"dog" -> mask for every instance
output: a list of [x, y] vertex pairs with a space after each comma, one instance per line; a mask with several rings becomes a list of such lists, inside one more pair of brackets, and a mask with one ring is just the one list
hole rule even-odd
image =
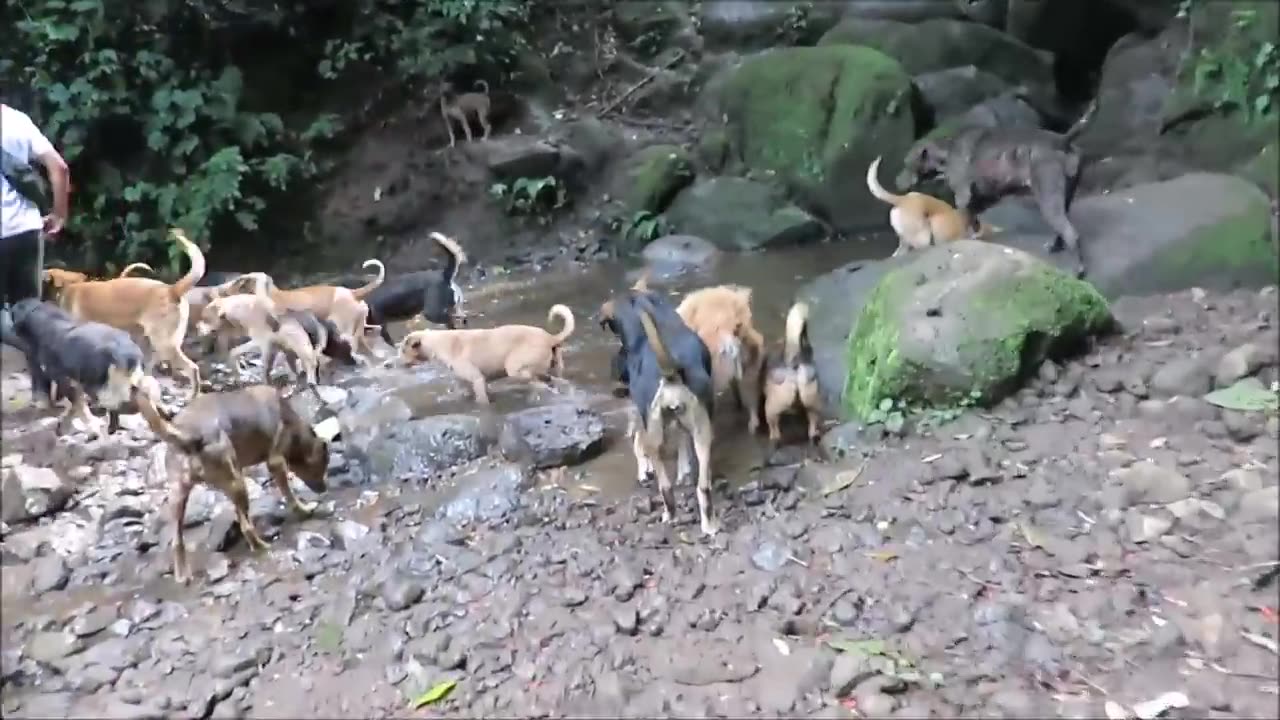
[[377, 276], [363, 286], [355, 289], [332, 285], [317, 285], [291, 289], [278, 288], [270, 275], [260, 272], [245, 273], [231, 283], [231, 292], [242, 294], [259, 294], [268, 296], [281, 312], [289, 310], [303, 310], [312, 312], [316, 317], [332, 321], [344, 338], [354, 347], [358, 347], [363, 339], [368, 309], [365, 298], [385, 282], [386, 274], [384, 264], [376, 259], [367, 259], [361, 267], [377, 267]]
[[237, 271], [215, 271], [209, 270], [197, 283], [196, 288], [219, 286], [227, 284], [245, 274]]
[[200, 369], [182, 350], [190, 315], [190, 307], [184, 297], [204, 275], [205, 259], [199, 248], [179, 229], [172, 229], [171, 235], [188, 256], [191, 266], [187, 274], [171, 285], [155, 279], [130, 277], [76, 283], [63, 287], [59, 299], [59, 304], [78, 320], [99, 322], [125, 331], [136, 330], [143, 334], [152, 348], [151, 363], [165, 362], [185, 375], [192, 387], [193, 395], [200, 394]]
[[430, 237], [445, 249], [448, 258], [444, 270], [427, 270], [392, 277], [365, 297], [368, 308], [367, 324], [379, 327], [381, 338], [392, 346], [396, 345], [387, 326], [389, 322], [407, 320], [419, 314], [429, 321], [453, 330], [466, 324], [462, 292], [456, 281], [457, 268], [467, 260], [465, 253], [455, 241], [438, 232], [431, 232]]
[[144, 379], [142, 350], [126, 332], [100, 323], [79, 321], [55, 304], [27, 298], [12, 306], [13, 332], [19, 341], [16, 345], [24, 354], [32, 382], [33, 391], [44, 395], [52, 407], [58, 399], [70, 400], [69, 407], [59, 420], [58, 427], [61, 433], [74, 415], [88, 424], [93, 424], [89, 401], [104, 408], [108, 411], [108, 433], [114, 433], [119, 428], [119, 414]]
[[967, 214], [972, 229], [979, 214], [1006, 195], [1027, 192], [1034, 197], [1045, 220], [1055, 230], [1055, 236], [1045, 247], [1050, 252], [1071, 251], [1075, 256], [1075, 273], [1082, 278], [1086, 272], [1078, 234], [1068, 215], [1080, 173], [1081, 156], [1073, 141], [1087, 125], [1097, 108], [1096, 100], [1073, 127], [1063, 134], [1035, 128], [1001, 128], [967, 127], [950, 136], [926, 140], [910, 150], [904, 160], [903, 170], [898, 179], [898, 186], [909, 187], [935, 177], [942, 177], [953, 192], [956, 207]]
[[236, 390], [205, 394], [194, 399], [171, 420], [165, 418], [147, 393], [135, 392], [135, 403], [158, 438], [177, 451], [166, 458], [166, 471], [172, 484], [171, 505], [174, 529], [173, 570], [176, 581], [186, 583], [190, 578], [184, 535], [185, 514], [190, 493], [197, 484], [206, 484], [218, 490], [232, 502], [240, 531], [251, 550], [265, 549], [268, 545], [257, 532], [249, 515], [249, 498], [242, 469], [265, 462], [274, 483], [292, 510], [301, 515], [311, 515], [316, 505], [299, 501], [289, 484], [289, 472], [296, 473], [308, 488], [317, 494], [326, 491], [330, 444], [340, 436], [324, 423], [314, 428], [307, 424], [276, 389], [265, 385], [256, 385]]
[[[66, 270], [61, 268], [49, 268], [42, 271], [42, 278], [49, 292], [50, 297], [56, 299], [65, 287], [72, 285], [89, 281], [89, 276], [84, 272]], [[126, 266], [116, 277], [121, 278], [129, 277], [136, 270], [145, 270], [151, 273], [155, 272], [147, 263], [137, 262]]]
[[979, 228], [975, 233], [971, 228], [970, 220], [963, 211], [958, 210], [940, 199], [920, 192], [909, 192], [901, 195], [888, 192], [878, 181], [878, 170], [881, 158], [877, 157], [868, 168], [866, 181], [871, 194], [878, 199], [893, 206], [889, 214], [890, 223], [898, 237], [899, 243], [891, 257], [895, 257], [912, 250], [921, 250], [927, 247], [960, 239], [983, 238], [999, 231], [998, 227], [979, 220]]
[[677, 475], [684, 480], [697, 467], [697, 496], [701, 529], [709, 537], [719, 532], [712, 508], [710, 458], [713, 430], [714, 393], [712, 356], [706, 345], [669, 304], [650, 292], [634, 288], [623, 298], [606, 302], [601, 311], [602, 322], [620, 339], [622, 363], [625, 367], [629, 394], [637, 411], [630, 428], [639, 481], [642, 485], [655, 478], [663, 504], [662, 522], [671, 523], [676, 508], [672, 484], [661, 456], [662, 449], [670, 443], [677, 443]]
[[748, 432], [753, 434], [757, 431], [759, 418], [756, 411], [759, 379], [764, 360], [764, 338], [753, 326], [750, 303], [751, 289], [735, 285], [723, 285], [697, 290], [687, 295], [677, 307], [677, 312], [688, 327], [700, 337], [711, 353], [713, 385], [717, 393], [731, 388], [739, 409], [746, 411]]
[[488, 329], [422, 330], [411, 332], [400, 343], [399, 352], [401, 361], [407, 364], [431, 360], [440, 360], [459, 378], [471, 384], [477, 403], [488, 405], [487, 380], [506, 377], [545, 384], [553, 376], [558, 377], [564, 375], [562, 345], [575, 330], [575, 320], [569, 308], [558, 303], [549, 309], [548, 321], [559, 317], [563, 328], [555, 335], [541, 328], [527, 325], [506, 325]]
[[456, 120], [463, 128], [467, 142], [473, 142], [473, 137], [469, 123], [469, 117], [474, 115], [481, 126], [483, 131], [482, 140], [488, 140], [491, 129], [489, 118], [491, 106], [488, 83], [481, 79], [476, 84], [482, 92], [471, 92], [454, 95], [452, 83], [446, 82], [441, 84], [439, 101], [441, 114], [445, 122], [450, 141], [449, 148], [455, 147], [456, 141], [451, 122]]
[[321, 357], [327, 357], [334, 361], [350, 367], [358, 365], [349, 341], [343, 338], [331, 321], [319, 318], [309, 311], [289, 310], [279, 318], [279, 327], [268, 346], [263, 360], [265, 377], [269, 377], [277, 356], [283, 354], [290, 370], [295, 377], [305, 377], [310, 388], [319, 397], [316, 387], [319, 381], [318, 374]]
[[807, 333], [808, 305], [797, 301], [788, 311], [785, 322], [784, 340], [781, 354], [771, 352], [765, 364], [761, 384], [762, 411], [767, 426], [771, 449], [776, 449], [781, 441], [780, 416], [798, 405], [805, 415], [808, 425], [808, 436], [811, 443], [816, 443], [820, 440], [821, 412], [821, 400], [812, 350]]

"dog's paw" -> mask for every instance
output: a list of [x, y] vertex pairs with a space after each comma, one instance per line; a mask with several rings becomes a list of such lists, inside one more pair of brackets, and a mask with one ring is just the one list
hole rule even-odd
[[664, 508], [662, 512], [662, 524], [671, 524], [673, 521], [673, 515], [669, 509]]
[[701, 522], [701, 529], [704, 535], [708, 537], [715, 537], [719, 531], [719, 527], [718, 523], [707, 518], [703, 518]]
[[293, 509], [296, 513], [305, 517], [310, 517], [315, 513], [319, 506], [317, 502], [310, 502], [299, 500], [294, 505]]

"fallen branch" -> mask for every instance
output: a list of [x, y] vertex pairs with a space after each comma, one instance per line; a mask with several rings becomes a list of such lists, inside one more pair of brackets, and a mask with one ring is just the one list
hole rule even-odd
[[647, 76], [643, 78], [632, 86], [618, 97], [607, 105], [600, 111], [600, 115], [605, 115], [611, 112], [634, 93], [657, 77], [661, 72], [673, 66], [683, 59], [685, 55], [685, 51], [679, 50], [670, 60], [658, 67], [652, 69]]

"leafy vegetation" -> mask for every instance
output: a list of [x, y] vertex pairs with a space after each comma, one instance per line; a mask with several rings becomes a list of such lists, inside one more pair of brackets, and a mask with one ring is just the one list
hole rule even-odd
[[537, 178], [521, 177], [509, 184], [503, 183], [494, 183], [490, 188], [490, 194], [493, 198], [502, 202], [507, 213], [513, 216], [533, 217], [544, 224], [550, 221], [550, 213], [567, 205], [568, 193], [563, 183], [551, 176]]
[[200, 245], [257, 232], [274, 237], [298, 235], [284, 210], [325, 171], [324, 152], [354, 118], [349, 107], [326, 113], [325, 98], [373, 78], [399, 91], [422, 91], [427, 79], [504, 72], [523, 46], [529, 4], [518, 0], [372, 0], [360, 3], [224, 3], [211, 0], [163, 0], [146, 4], [99, 0], [17, 0], [2, 11], [8, 51], [0, 62], [6, 102], [29, 113], [71, 163], [74, 186], [68, 245], [85, 250], [85, 263], [174, 260], [178, 251], [165, 238], [168, 227], [181, 227]]
[[[1181, 69], [1184, 74], [1189, 73], [1194, 96], [1212, 105], [1213, 110], [1237, 110], [1249, 121], [1257, 120], [1280, 111], [1280, 51], [1274, 33], [1275, 8], [1262, 3], [1224, 3], [1210, 8], [1202, 1], [1181, 0], [1178, 15], [1190, 23], [1189, 43], [1194, 44], [1198, 32], [1219, 35], [1217, 42], [1208, 42], [1187, 55]], [[1210, 11], [1226, 14], [1221, 18], [1209, 15]]]

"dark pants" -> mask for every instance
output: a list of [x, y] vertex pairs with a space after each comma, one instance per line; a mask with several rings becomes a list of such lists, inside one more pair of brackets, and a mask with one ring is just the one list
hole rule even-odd
[[25, 299], [39, 297], [41, 268], [37, 267], [39, 260], [39, 230], [33, 230], [0, 239], [0, 306], [8, 306]]

